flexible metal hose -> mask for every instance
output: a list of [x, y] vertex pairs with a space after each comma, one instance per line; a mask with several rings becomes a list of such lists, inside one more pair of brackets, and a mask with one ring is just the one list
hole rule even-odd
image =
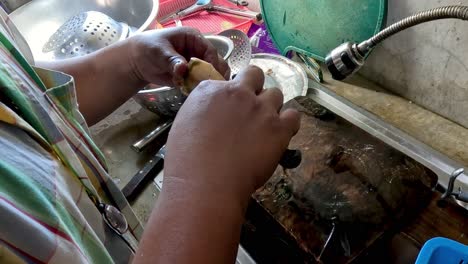
[[371, 38], [359, 44], [358, 47], [359, 51], [365, 54], [372, 48], [384, 40], [393, 35], [408, 28], [412, 27], [419, 24], [431, 21], [440, 19], [455, 18], [464, 20], [468, 20], [468, 6], [446, 6], [432, 9], [415, 14], [389, 26]]

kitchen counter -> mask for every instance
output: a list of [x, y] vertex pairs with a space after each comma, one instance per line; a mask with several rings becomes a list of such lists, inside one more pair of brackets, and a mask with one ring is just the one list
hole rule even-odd
[[[385, 91], [381, 87], [358, 76], [351, 78], [347, 83], [334, 81], [326, 73], [324, 86], [357, 105], [378, 116], [383, 120], [407, 133], [422, 142], [464, 165], [468, 165], [468, 129], [429, 111], [409, 101]], [[154, 128], [159, 120], [156, 115], [142, 108], [134, 100], [130, 100], [104, 120], [90, 128], [97, 143], [103, 150], [110, 164], [111, 175], [115, 178], [119, 186], [123, 187], [145, 162], [156, 151], [151, 149], [139, 154], [130, 149], [130, 145], [135, 141], [143, 136]], [[142, 219], [146, 219], [150, 209], [156, 199], [158, 191], [152, 185], [135, 204], [135, 209]]]
[[[131, 99], [123, 105], [108, 117], [92, 127], [91, 132], [96, 143], [101, 149], [106, 157], [109, 167], [111, 176], [120, 188], [123, 188], [130, 180], [158, 150], [149, 148], [141, 153], [137, 153], [129, 147], [136, 141], [140, 139], [147, 134], [157, 126], [159, 119], [157, 115], [142, 108], [132, 99]], [[137, 215], [143, 224], [146, 223], [159, 194], [159, 192], [154, 184], [149, 184], [145, 190], [140, 196], [132, 205]]]

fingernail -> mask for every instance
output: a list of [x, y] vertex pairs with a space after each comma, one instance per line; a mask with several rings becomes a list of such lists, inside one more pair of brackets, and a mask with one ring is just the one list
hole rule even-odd
[[177, 70], [180, 66], [181, 64], [182, 66], [182, 61], [180, 60], [178, 60], [174, 62], [173, 65], [173, 72], [177, 72]]

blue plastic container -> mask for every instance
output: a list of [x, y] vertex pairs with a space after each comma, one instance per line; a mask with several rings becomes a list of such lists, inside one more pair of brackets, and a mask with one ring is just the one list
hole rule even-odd
[[458, 242], [445, 238], [438, 237], [430, 240], [425, 243], [416, 261], [416, 264], [468, 264], [468, 246], [462, 244]]

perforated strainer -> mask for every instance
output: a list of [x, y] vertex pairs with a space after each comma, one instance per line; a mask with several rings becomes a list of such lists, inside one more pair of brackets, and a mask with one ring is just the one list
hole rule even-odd
[[251, 59], [252, 53], [252, 48], [248, 36], [243, 32], [239, 30], [233, 29], [223, 31], [218, 35], [223, 36], [230, 38], [234, 44], [234, 49], [231, 55], [228, 60], [228, 63], [231, 69], [231, 73], [232, 75], [236, 74], [243, 69], [249, 65]]
[[49, 39], [43, 48], [43, 53], [53, 52], [54, 59], [62, 59], [80, 56], [90, 53], [123, 39], [127, 38], [130, 32], [129, 26], [125, 23], [118, 22], [103, 13], [94, 11], [89, 11], [72, 17], [59, 28]]

